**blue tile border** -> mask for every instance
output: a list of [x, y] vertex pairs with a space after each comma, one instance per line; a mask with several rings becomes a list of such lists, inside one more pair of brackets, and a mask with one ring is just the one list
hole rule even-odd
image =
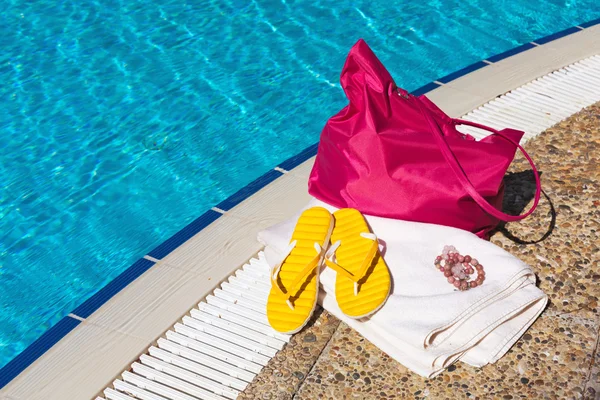
[[571, 34], [580, 31], [580, 29], [576, 27], [572, 27], [561, 31], [544, 37], [533, 41], [534, 42], [540, 45], [544, 44]]
[[472, 72], [487, 66], [488, 64], [482, 61], [479, 61], [464, 68], [443, 77], [437, 80], [442, 83], [447, 83], [454, 80], [459, 78]]
[[159, 260], [163, 258], [189, 239], [219, 218], [222, 214], [209, 209], [203, 214], [164, 242], [148, 253], [148, 255]]
[[146, 259], [140, 259], [132, 265], [102, 288], [74, 310], [73, 310], [72, 314], [85, 319], [104, 304], [115, 295], [153, 266], [155, 263]]
[[489, 61], [493, 63], [500, 61], [504, 59], [520, 53], [527, 50], [537, 46], [531, 43], [527, 43], [520, 46], [511, 49], [502, 53], [495, 55], [486, 59]]
[[302, 151], [294, 156], [291, 157], [285, 161], [278, 165], [278, 167], [283, 169], [287, 171], [291, 170], [299, 165], [317, 154], [318, 142], [317, 142]]
[[425, 85], [419, 88], [412, 91], [411, 94], [418, 96], [424, 94], [437, 88], [442, 86], [434, 82], [430, 83]]
[[579, 25], [580, 27], [587, 28], [591, 27], [595, 25], [600, 24], [600, 18], [593, 20]]
[[[8, 363], [0, 369], [0, 390], [71, 331], [79, 325], [81, 321], [67, 316], [62, 319]], [[140, 259], [132, 265], [74, 310], [73, 314], [84, 319], [88, 317], [115, 295], [153, 266], [155, 262], [144, 259]], [[210, 209], [150, 252], [148, 255], [159, 260], [163, 258], [189, 239], [223, 215]], [[278, 170], [271, 170], [266, 173], [217, 205], [217, 208], [227, 211], [234, 207], [282, 175]], [[279, 164], [279, 168], [289, 171], [317, 154], [318, 143], [312, 145]], [[487, 63], [480, 61], [439, 79], [440, 83], [447, 83], [478, 69], [485, 67]], [[494, 63], [532, 48], [533, 44], [527, 43], [502, 53], [490, 57], [486, 60]], [[576, 26], [533, 41], [540, 45], [580, 31]], [[435, 82], [431, 82], [411, 92], [415, 96], [424, 94], [441, 86]], [[588, 28], [600, 23], [600, 18], [577, 25], [583, 28]]]
[[0, 389], [1, 389], [28, 367], [48, 350], [81, 323], [79, 320], [69, 317], [65, 317], [49, 329], [40, 337], [19, 354], [7, 364], [0, 369]]
[[227, 211], [228, 211], [276, 179], [284, 174], [276, 170], [271, 170], [257, 179], [241, 189], [217, 205], [215, 207]]

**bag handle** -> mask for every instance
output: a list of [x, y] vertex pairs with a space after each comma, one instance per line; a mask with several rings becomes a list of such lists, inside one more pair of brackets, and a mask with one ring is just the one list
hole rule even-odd
[[466, 175], [459, 162], [447, 143], [439, 126], [431, 117], [427, 111], [416, 97], [412, 96], [414, 100], [427, 121], [437, 142], [444, 157], [463, 187], [473, 199], [484, 211], [502, 221], [509, 222], [521, 220], [532, 214], [536, 208], [539, 202], [541, 194], [541, 185], [538, 171], [532, 159], [520, 144], [512, 139], [504, 135], [501, 131], [476, 123], [469, 121], [457, 119], [452, 120], [458, 125], [467, 125], [489, 131], [501, 137], [516, 146], [522, 153], [528, 161], [531, 166], [534, 173], [536, 184], [536, 190], [534, 202], [532, 206], [526, 213], [516, 216], [504, 213], [494, 207], [482, 196], [477, 191]]

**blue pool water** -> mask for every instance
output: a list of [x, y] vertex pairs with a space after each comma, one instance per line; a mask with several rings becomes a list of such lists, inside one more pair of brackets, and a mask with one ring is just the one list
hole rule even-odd
[[595, 0], [479, 0], [371, 1], [215, 0], [104, 0], [4, 0], [0, 18], [0, 368], [47, 329], [136, 260], [206, 210], [285, 159], [317, 141], [324, 122], [346, 103], [337, 79], [348, 50], [360, 36], [370, 44], [401, 86], [411, 90], [478, 60], [599, 16]]

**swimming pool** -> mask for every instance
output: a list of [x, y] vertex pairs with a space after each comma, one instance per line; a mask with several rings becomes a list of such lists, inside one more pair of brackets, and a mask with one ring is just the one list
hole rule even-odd
[[595, 1], [468, 1], [443, 0], [391, 5], [381, 0], [366, 2], [319, 2], [279, 0], [229, 1], [88, 1], [10, 0], [1, 15], [0, 107], [0, 328], [0, 367], [130, 264], [206, 210], [291, 155], [315, 142], [326, 119], [346, 103], [337, 79], [348, 49], [360, 37], [364, 37], [401, 85], [410, 90], [478, 60], [540, 37], [594, 18]]

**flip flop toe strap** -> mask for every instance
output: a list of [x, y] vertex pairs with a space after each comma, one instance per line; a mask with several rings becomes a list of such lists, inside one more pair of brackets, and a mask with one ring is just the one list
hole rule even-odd
[[276, 289], [276, 294], [283, 299], [285, 299], [286, 303], [291, 310], [294, 310], [295, 308], [290, 299], [295, 296], [299, 288], [298, 286], [305, 281], [306, 277], [315, 270], [320, 263], [322, 251], [321, 247], [318, 243], [314, 243], [316, 254], [296, 276], [293, 282], [289, 285], [289, 289], [279, 283], [279, 275], [281, 271], [281, 266], [296, 245], [296, 241], [293, 241], [288, 248], [289, 250], [282, 262], [277, 265], [271, 272], [270, 277], [272, 287]]
[[338, 273], [346, 277], [354, 282], [354, 295], [358, 295], [359, 285], [359, 281], [363, 279], [377, 253], [379, 246], [378, 240], [375, 234], [363, 232], [359, 236], [373, 241], [373, 243], [369, 249], [357, 273], [353, 273], [333, 261], [333, 256], [338, 247], [341, 245], [341, 241], [338, 240], [328, 251], [325, 257], [325, 262], [328, 267], [334, 270]]

